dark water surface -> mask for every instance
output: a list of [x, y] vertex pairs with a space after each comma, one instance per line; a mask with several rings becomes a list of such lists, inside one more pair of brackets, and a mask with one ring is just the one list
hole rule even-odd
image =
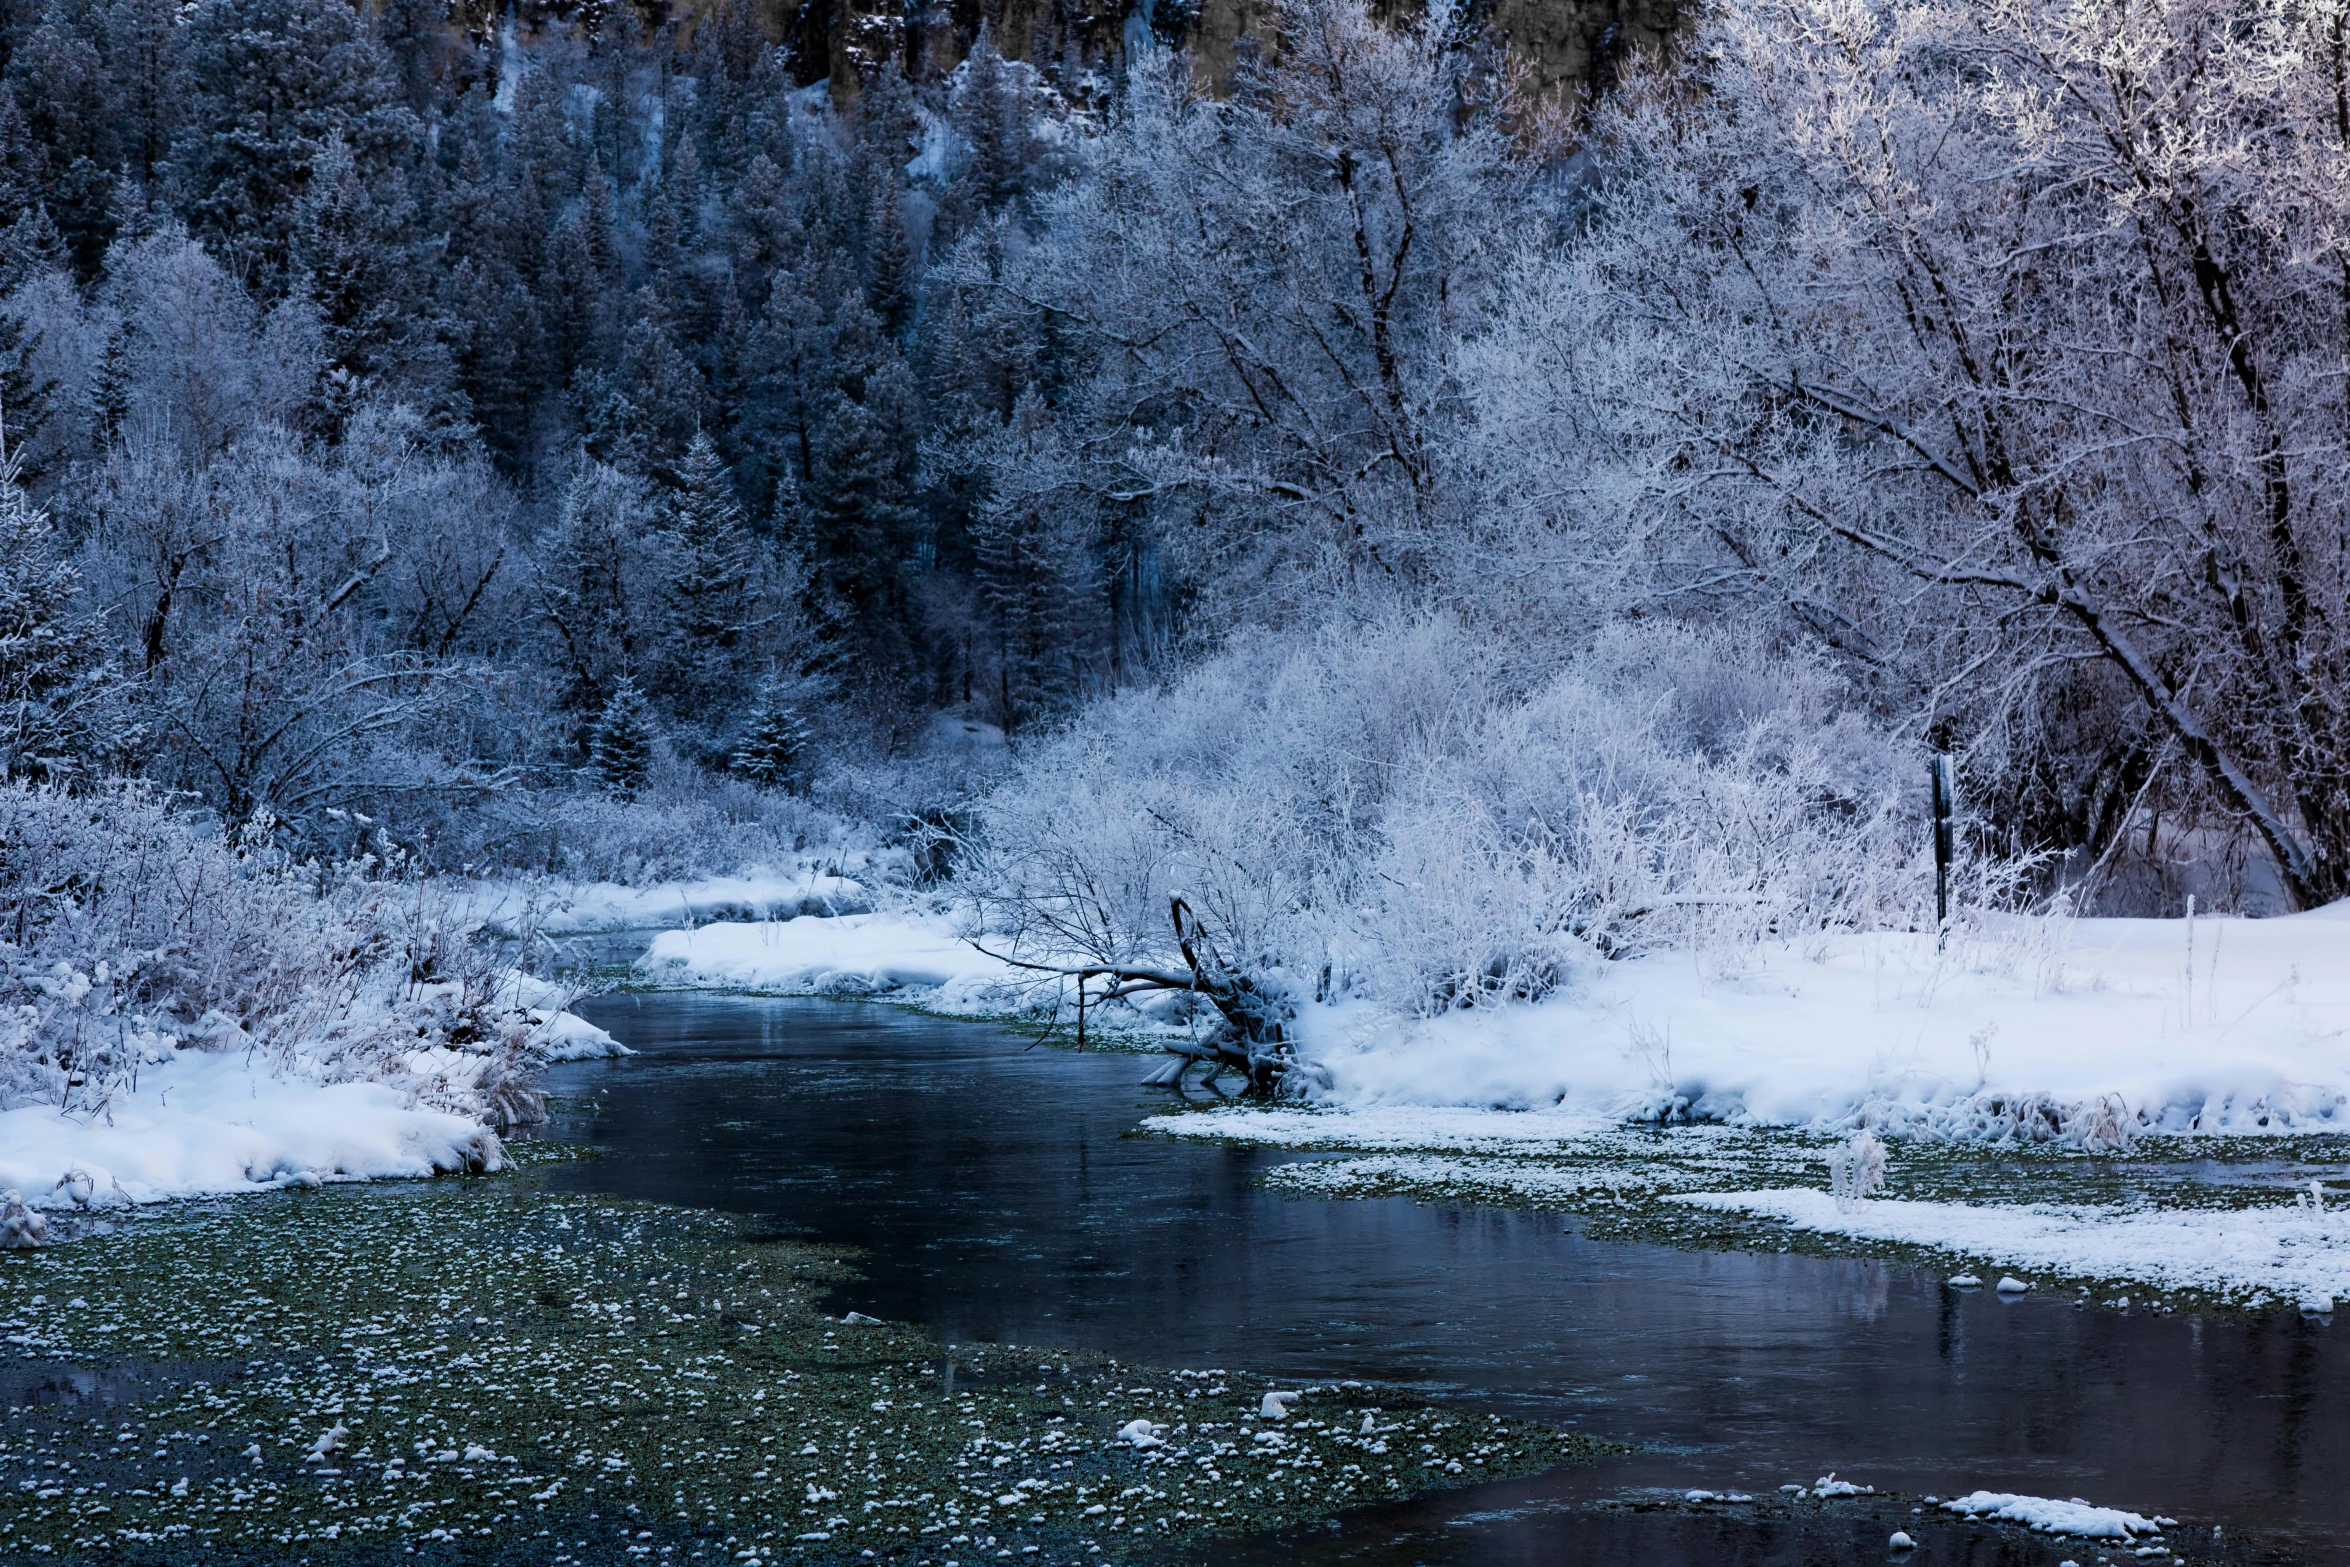
[[[1165, 1095], [1135, 1086], [1147, 1062], [1035, 1047], [1013, 1033], [870, 1005], [689, 995], [607, 996], [580, 1009], [642, 1054], [558, 1069], [548, 1086], [601, 1100], [579, 1132], [616, 1156], [562, 1172], [573, 1188], [774, 1216], [812, 1238], [864, 1247], [863, 1275], [836, 1307], [925, 1323], [948, 1338], [1098, 1349], [1136, 1361], [1390, 1381], [1660, 1449], [1644, 1456], [1355, 1516], [1332, 1533], [1236, 1550], [1231, 1559], [1719, 1564], [1885, 1560], [1884, 1523], [1627, 1513], [1593, 1503], [1694, 1487], [1766, 1494], [1828, 1474], [1913, 1494], [2008, 1490], [2177, 1516], [2173, 1538], [2193, 1560], [2350, 1562], [2350, 1330], [2284, 1313], [2246, 1323], [2075, 1309], [2066, 1301], [1946, 1291], [1937, 1275], [1866, 1261], [1698, 1252], [1586, 1239], [1555, 1216], [1374, 1201], [1293, 1200], [1255, 1189], [1260, 1172], [1295, 1155], [1128, 1136]], [[1928, 1520], [1920, 1562], [2132, 1561], [2126, 1552], [2073, 1541], [2059, 1549]]]

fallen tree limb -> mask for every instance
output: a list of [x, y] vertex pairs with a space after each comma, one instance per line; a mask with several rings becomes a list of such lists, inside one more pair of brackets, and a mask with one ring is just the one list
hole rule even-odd
[[1170, 896], [1170, 915], [1184, 968], [1108, 963], [1069, 965], [1036, 962], [991, 952], [974, 940], [974, 948], [1014, 967], [1075, 980], [1078, 988], [1079, 1043], [1083, 1043], [1087, 987], [1097, 980], [1109, 981], [1095, 1001], [1126, 999], [1141, 994], [1179, 992], [1207, 1002], [1221, 1015], [1222, 1025], [1207, 1039], [1168, 1042], [1163, 1048], [1175, 1059], [1145, 1078], [1146, 1085], [1177, 1087], [1193, 1065], [1207, 1064], [1210, 1079], [1229, 1069], [1245, 1075], [1253, 1093], [1274, 1094], [1295, 1065], [1294, 1044], [1287, 1035], [1293, 1012], [1287, 1001], [1219, 960], [1203, 927], [1180, 893]]

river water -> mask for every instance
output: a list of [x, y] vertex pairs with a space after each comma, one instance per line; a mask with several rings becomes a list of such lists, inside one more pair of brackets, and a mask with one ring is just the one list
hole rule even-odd
[[[548, 1086], [595, 1102], [569, 1129], [613, 1154], [562, 1172], [573, 1188], [771, 1216], [809, 1238], [863, 1247], [862, 1275], [834, 1307], [924, 1323], [947, 1338], [1093, 1349], [1152, 1364], [1246, 1368], [1299, 1379], [1374, 1378], [1647, 1446], [1641, 1456], [1352, 1516], [1323, 1534], [1236, 1547], [1232, 1561], [1780, 1563], [1884, 1560], [1884, 1526], [1621, 1507], [1698, 1487], [1768, 1494], [1831, 1472], [1881, 1489], [1949, 1496], [1983, 1488], [2089, 1501], [2192, 1520], [2196, 1559], [2350, 1564], [2350, 1328], [2285, 1313], [2247, 1322], [2075, 1308], [2064, 1300], [1947, 1291], [1937, 1276], [1869, 1261], [1694, 1252], [1585, 1238], [1559, 1216], [1373, 1201], [1293, 1200], [1257, 1189], [1260, 1172], [1298, 1155], [1137, 1137], [1132, 1128], [1166, 1096], [1137, 1086], [1145, 1061], [1037, 1046], [1005, 1030], [855, 1003], [668, 994], [605, 996], [580, 1008], [640, 1054], [557, 1069]], [[2042, 1561], [2038, 1543], [1943, 1533], [1939, 1561]], [[2067, 1546], [2084, 1563], [2126, 1554]]]

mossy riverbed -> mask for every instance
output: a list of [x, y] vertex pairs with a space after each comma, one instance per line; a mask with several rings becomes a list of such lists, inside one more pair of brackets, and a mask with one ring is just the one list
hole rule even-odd
[[1149, 1369], [1078, 1354], [940, 1343], [911, 1326], [829, 1319], [819, 1305], [852, 1261], [721, 1215], [553, 1192], [530, 1169], [498, 1178], [337, 1187], [154, 1210], [45, 1252], [0, 1254], [0, 1373], [22, 1382], [45, 1366], [112, 1367], [113, 1401], [19, 1403], [0, 1411], [0, 1560], [166, 1562], [868, 1560], [1116, 1563], [1193, 1554], [1204, 1540], [1298, 1526], [1363, 1503], [1509, 1476], [1616, 1450], [1574, 1434], [1417, 1400], [1388, 1387], [1287, 1384], [1302, 1395], [1280, 1421], [1259, 1416], [1268, 1381], [1219, 1371]]

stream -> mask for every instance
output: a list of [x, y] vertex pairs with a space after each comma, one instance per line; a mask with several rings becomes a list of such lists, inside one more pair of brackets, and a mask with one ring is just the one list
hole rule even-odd
[[[1373, 1379], [1645, 1446], [1642, 1455], [1350, 1514], [1325, 1533], [1234, 1546], [1230, 1562], [1665, 1563], [1884, 1561], [1881, 1523], [1838, 1534], [1789, 1518], [1603, 1504], [1665, 1500], [1693, 1488], [1769, 1495], [1830, 1473], [1885, 1490], [1946, 1496], [1984, 1489], [2085, 1500], [2193, 1521], [2198, 1559], [2214, 1524], [2227, 1560], [2350, 1564], [2350, 1327], [2286, 1313], [2240, 1322], [2074, 1307], [2068, 1300], [1950, 1291], [1938, 1275], [1872, 1261], [1696, 1251], [1588, 1239], [1556, 1214], [1280, 1197], [1255, 1186], [1263, 1170], [1301, 1155], [1134, 1136], [1166, 1094], [1137, 1087], [1146, 1059], [1032, 1046], [1021, 1034], [872, 1004], [691, 994], [606, 995], [579, 1008], [639, 1054], [556, 1068], [546, 1086], [593, 1105], [563, 1129], [612, 1155], [559, 1172], [569, 1188], [754, 1214], [866, 1254], [830, 1308], [922, 1323], [947, 1339], [1092, 1349], [1148, 1364], [1243, 1368], [1295, 1379]], [[2044, 1558], [2130, 1559], [2080, 1540]], [[2039, 1561], [2009, 1541], [1967, 1560]]]

